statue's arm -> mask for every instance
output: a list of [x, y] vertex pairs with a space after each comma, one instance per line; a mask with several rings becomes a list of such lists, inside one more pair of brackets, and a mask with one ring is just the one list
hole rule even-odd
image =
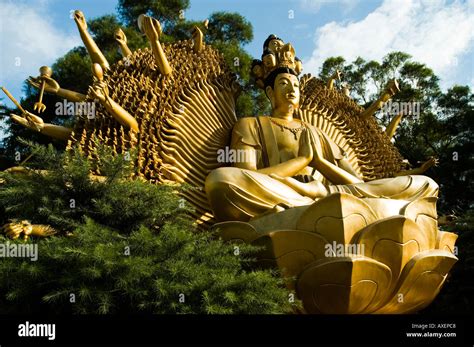
[[311, 158], [304, 157], [300, 155], [299, 157], [289, 160], [283, 163], [278, 164], [270, 167], [258, 170], [256, 171], [258, 172], [270, 175], [270, 174], [274, 174], [278, 175], [282, 177], [290, 177], [295, 175], [306, 167], [307, 167], [311, 160]]
[[73, 129], [61, 126], [45, 123], [43, 128], [41, 131], [42, 134], [61, 140], [65, 140], [64, 141], [68, 140], [72, 133]]
[[138, 133], [139, 131], [139, 127], [138, 123], [134, 117], [127, 111], [108, 96], [106, 96], [106, 99], [103, 104], [108, 112], [121, 124], [129, 128]]
[[150, 43], [155, 60], [155, 64], [156, 63], [160, 71], [163, 75], [167, 75], [171, 73], [172, 69], [167, 59], [159, 40], [162, 31], [160, 23], [155, 19], [151, 17], [145, 16], [139, 16], [139, 27], [142, 22], [144, 32], [148, 39]]
[[100, 101], [102, 105], [106, 108], [107, 112], [113, 116], [118, 122], [124, 126], [129, 128], [138, 133], [139, 131], [139, 126], [137, 120], [133, 116], [110, 97], [107, 86], [102, 80], [102, 70], [98, 64], [94, 64], [93, 70], [96, 77], [98, 81], [93, 86], [89, 87], [90, 92], [96, 99]]
[[320, 158], [313, 161], [314, 168], [318, 170], [321, 174], [333, 184], [337, 185], [340, 184], [349, 184], [362, 183], [363, 180], [348, 172], [342, 168], [335, 165], [323, 158]]
[[91, 58], [92, 62], [101, 65], [102, 69], [105, 70], [109, 69], [109, 64], [105, 57], [98, 47], [94, 40], [90, 34], [87, 29], [87, 23], [83, 13], [77, 9], [73, 14], [74, 16], [74, 20], [76, 23], [82, 40]]
[[35, 88], [41, 89], [43, 80], [44, 82], [44, 91], [50, 94], [57, 95], [58, 97], [67, 99], [68, 101], [77, 102], [81, 102], [86, 100], [86, 95], [66, 89], [61, 88], [57, 81], [50, 77], [49, 78], [35, 77], [29, 76], [28, 83]]
[[59, 88], [58, 92], [56, 94], [58, 97], [66, 99], [69, 101], [76, 102], [82, 102], [86, 100], [86, 95], [73, 91], [67, 89]]
[[359, 175], [354, 169], [347, 159], [343, 158], [343, 159], [338, 160], [338, 166], [347, 172], [359, 179], [362, 180], [362, 176], [361, 178]]
[[12, 120], [21, 125], [32, 130], [40, 132], [45, 135], [61, 140], [68, 140], [73, 130], [70, 128], [65, 127], [43, 122], [42, 118], [39, 117], [31, 113], [26, 111], [22, 116], [11, 114]]
[[419, 167], [413, 169], [401, 171], [395, 174], [394, 176], [400, 176], [417, 175], [421, 175], [425, 172], [430, 168], [434, 166], [437, 166], [438, 162], [438, 158], [431, 158], [426, 161]]

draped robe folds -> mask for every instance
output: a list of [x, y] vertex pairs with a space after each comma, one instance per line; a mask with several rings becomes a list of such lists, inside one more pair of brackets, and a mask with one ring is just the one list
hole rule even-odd
[[[266, 174], [236, 167], [221, 167], [211, 172], [206, 179], [205, 189], [212, 209], [217, 219], [221, 221], [247, 221], [279, 206], [285, 208], [309, 205], [316, 201], [311, 198], [300, 194], [290, 187]], [[423, 197], [438, 196], [438, 185], [431, 178], [419, 175], [403, 176], [381, 179], [368, 182], [342, 185], [332, 185], [320, 172], [308, 167], [294, 177], [301, 181], [316, 180], [320, 181], [327, 186], [329, 193], [342, 192], [350, 194], [360, 198], [383, 198], [410, 201]], [[233, 128], [232, 134], [231, 149], [237, 150], [250, 147], [254, 149], [257, 170], [276, 165], [282, 162], [273, 127], [268, 117], [248, 117], [240, 119]], [[312, 135], [318, 138], [315, 150], [320, 151], [325, 159], [337, 166], [339, 161], [344, 158], [344, 152], [330, 138], [314, 126], [306, 124]]]

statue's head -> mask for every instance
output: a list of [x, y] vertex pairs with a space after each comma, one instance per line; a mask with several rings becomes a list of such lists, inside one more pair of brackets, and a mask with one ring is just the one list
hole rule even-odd
[[261, 60], [254, 60], [252, 64], [251, 72], [258, 87], [263, 89], [272, 104], [272, 108], [291, 107], [295, 110], [299, 105], [300, 93], [298, 76], [302, 69], [301, 61], [295, 56], [295, 51], [290, 43], [284, 44], [283, 40], [272, 34], [265, 41], [263, 45], [263, 52]]
[[263, 48], [264, 52], [267, 50], [271, 52], [276, 53], [284, 43], [283, 40], [273, 34], [272, 34], [268, 36], [268, 38], [264, 41]]
[[299, 108], [300, 93], [298, 76], [294, 70], [287, 67], [279, 67], [271, 72], [267, 77], [264, 84], [265, 88], [265, 92], [272, 105], [272, 109], [286, 109], [290, 108], [295, 109]]

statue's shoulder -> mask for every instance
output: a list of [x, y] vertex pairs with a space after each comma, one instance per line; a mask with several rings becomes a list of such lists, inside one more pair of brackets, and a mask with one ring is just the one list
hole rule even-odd
[[238, 120], [235, 125], [235, 127], [239, 127], [256, 126], [257, 124], [257, 117], [251, 116], [246, 116], [248, 117], [243, 117]]
[[257, 117], [249, 116], [250, 117], [245, 117], [241, 118], [235, 123], [234, 127], [234, 131], [249, 133], [248, 132], [254, 133], [258, 128], [258, 121]]
[[259, 145], [259, 125], [257, 117], [245, 117], [241, 118], [235, 123], [232, 134], [234, 141], [233, 139], [234, 144], [240, 141], [248, 145], [255, 146]]

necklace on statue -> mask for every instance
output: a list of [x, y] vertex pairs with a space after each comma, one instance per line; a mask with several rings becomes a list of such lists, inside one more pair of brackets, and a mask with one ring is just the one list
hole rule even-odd
[[302, 123], [301, 127], [297, 128], [292, 128], [278, 122], [274, 120], [270, 117], [270, 121], [274, 124], [280, 127], [282, 132], [284, 132], [285, 129], [290, 131], [294, 135], [295, 139], [296, 141], [297, 139], [297, 134], [303, 130], [305, 129], [305, 125]]

